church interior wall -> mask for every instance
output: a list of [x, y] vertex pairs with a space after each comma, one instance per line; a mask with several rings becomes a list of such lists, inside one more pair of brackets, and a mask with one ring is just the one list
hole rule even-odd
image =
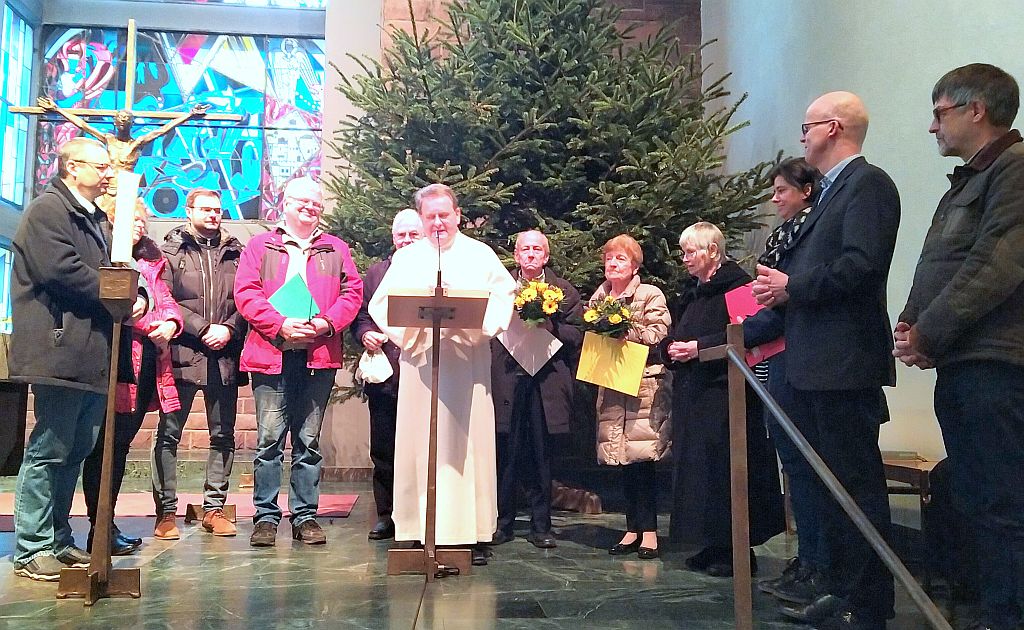
[[[728, 151], [728, 168], [741, 169], [773, 156], [780, 148], [788, 155], [802, 155], [799, 128], [807, 105], [821, 93], [843, 89], [860, 94], [869, 109], [871, 120], [864, 153], [868, 160], [887, 170], [901, 194], [902, 220], [889, 280], [888, 303], [893, 322], [906, 301], [918, 256], [937, 201], [949, 186], [945, 176], [961, 161], [940, 157], [928, 128], [932, 114], [931, 90], [936, 80], [950, 69], [972, 62], [992, 63], [1024, 81], [1024, 62], [1019, 53], [1019, 43], [1024, 35], [1024, 21], [1008, 19], [1008, 4], [994, 0], [980, 0], [968, 6], [949, 0], [894, 2], [883, 0], [842, 3], [805, 0], [765, 3], [754, 0], [719, 0], [702, 5], [703, 39], [720, 41], [704, 51], [704, 61], [714, 69], [709, 78], [732, 72], [726, 84], [735, 93], [750, 93], [737, 114], [753, 124], [732, 138]], [[893, 420], [881, 429], [882, 449], [914, 451], [934, 459], [944, 456], [941, 435], [932, 410], [933, 373], [898, 366], [898, 388], [886, 390]]]

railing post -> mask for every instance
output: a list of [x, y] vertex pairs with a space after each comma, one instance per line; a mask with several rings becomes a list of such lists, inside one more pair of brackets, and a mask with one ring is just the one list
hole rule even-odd
[[752, 582], [750, 558], [748, 481], [746, 389], [744, 376], [740, 368], [727, 358], [731, 348], [742, 357], [744, 349], [742, 324], [730, 324], [727, 328], [727, 345], [701, 351], [700, 361], [726, 360], [728, 364], [730, 471], [731, 528], [735, 627], [739, 630], [752, 630]]

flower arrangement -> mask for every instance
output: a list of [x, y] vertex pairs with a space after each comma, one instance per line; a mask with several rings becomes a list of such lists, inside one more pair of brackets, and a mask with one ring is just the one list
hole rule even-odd
[[592, 302], [583, 313], [583, 321], [582, 326], [583, 330], [615, 338], [620, 338], [624, 337], [632, 325], [631, 318], [632, 313], [622, 302], [611, 296], [607, 296], [602, 300]]
[[564, 299], [564, 293], [558, 286], [541, 281], [529, 281], [519, 291], [514, 300], [515, 308], [521, 319], [529, 325], [535, 326], [552, 317], [558, 310], [561, 303]]

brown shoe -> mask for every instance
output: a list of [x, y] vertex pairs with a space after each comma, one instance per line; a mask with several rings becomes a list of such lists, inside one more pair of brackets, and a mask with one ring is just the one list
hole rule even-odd
[[158, 516], [154, 530], [154, 538], [160, 540], [178, 540], [180, 537], [180, 532], [176, 525], [176, 515], [172, 513], [167, 513]]
[[216, 536], [234, 536], [238, 533], [235, 524], [225, 517], [223, 510], [219, 509], [216, 509], [205, 512], [202, 523], [204, 529]]

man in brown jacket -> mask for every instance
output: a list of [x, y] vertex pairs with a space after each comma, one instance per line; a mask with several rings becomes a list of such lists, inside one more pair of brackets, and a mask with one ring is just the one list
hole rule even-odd
[[210, 446], [204, 490], [203, 528], [217, 536], [234, 536], [237, 528], [223, 514], [235, 449], [234, 435], [239, 381], [238, 362], [245, 333], [245, 322], [236, 309], [233, 297], [234, 278], [242, 248], [241, 243], [221, 229], [222, 211], [220, 192], [199, 188], [191, 191], [186, 198], [187, 223], [171, 231], [166, 237], [162, 248], [172, 277], [166, 280], [183, 314], [184, 330], [171, 344], [175, 379], [181, 405], [180, 411], [161, 415], [154, 446], [152, 479], [157, 515], [154, 538], [174, 541], [180, 535], [174, 519], [177, 508], [176, 483], [176, 453], [185, 423], [197, 392], [203, 391], [210, 437]]

